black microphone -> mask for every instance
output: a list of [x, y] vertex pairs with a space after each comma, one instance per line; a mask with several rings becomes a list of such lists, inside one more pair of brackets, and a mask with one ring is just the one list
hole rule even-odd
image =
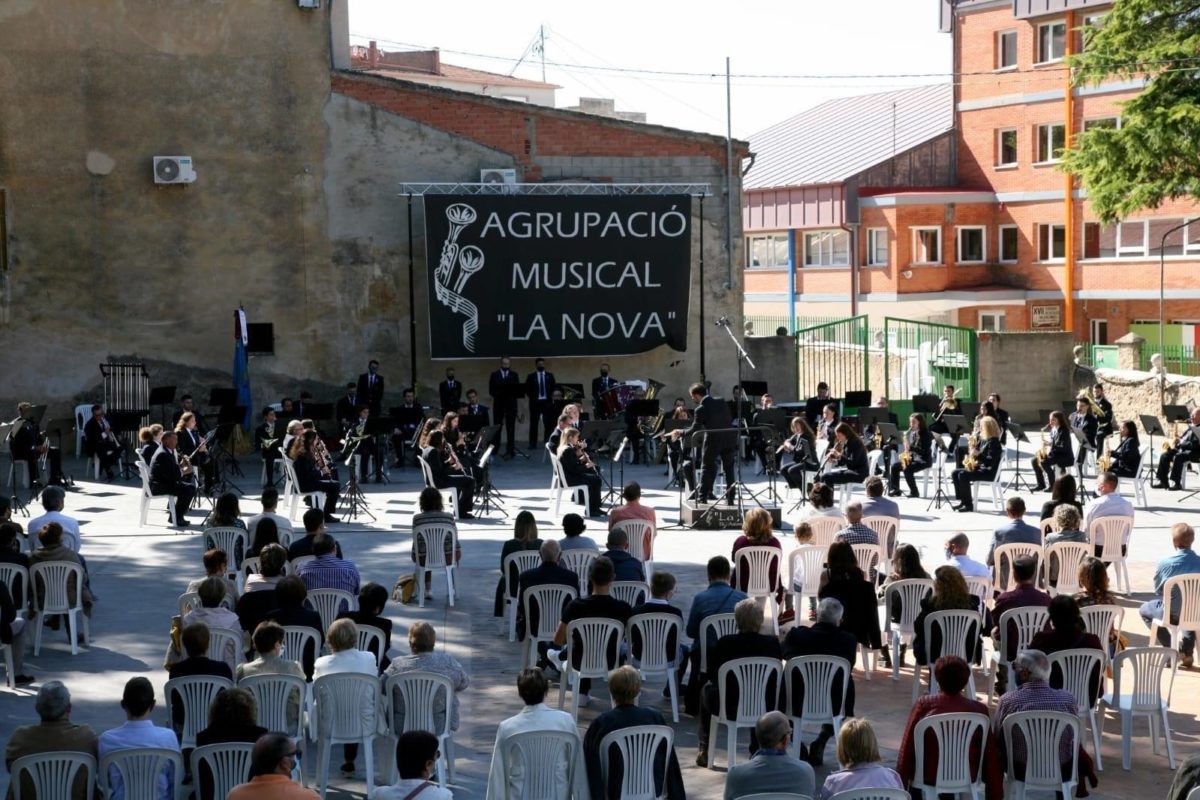
[[727, 326], [729, 323], [728, 317], [723, 316], [714, 322], [714, 326]]

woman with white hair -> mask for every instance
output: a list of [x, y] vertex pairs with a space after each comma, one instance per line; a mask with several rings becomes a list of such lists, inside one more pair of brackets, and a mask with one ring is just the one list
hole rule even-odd
[[[372, 653], [358, 649], [358, 629], [353, 621], [345, 618], [335, 620], [330, 626], [326, 634], [326, 640], [331, 653], [316, 659], [313, 675], [314, 682], [321, 677], [337, 673], [355, 673], [369, 675], [373, 677], [378, 675], [376, 658]], [[359, 745], [352, 743], [344, 745], [344, 762], [341, 767], [342, 774], [348, 777], [353, 775]], [[370, 710], [363, 710], [369, 714]]]

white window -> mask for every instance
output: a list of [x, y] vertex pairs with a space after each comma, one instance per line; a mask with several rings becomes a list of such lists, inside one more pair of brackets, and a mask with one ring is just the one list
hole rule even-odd
[[1038, 125], [1036, 129], [1037, 145], [1036, 159], [1038, 163], [1050, 163], [1059, 161], [1062, 153], [1065, 148], [1065, 126], [1061, 124]]
[[1014, 263], [1018, 261], [1018, 250], [1019, 230], [1016, 225], [1001, 225], [999, 228], [999, 259], [1001, 263]]
[[1083, 126], [1084, 132], [1098, 129], [1118, 129], [1120, 126], [1120, 118], [1117, 116], [1104, 117], [1085, 120]]
[[1017, 31], [1011, 30], [998, 32], [996, 36], [996, 56], [995, 61], [997, 70], [1017, 68]]
[[985, 311], [979, 312], [978, 319], [978, 331], [1001, 331], [1005, 330], [1005, 312], [1001, 311]]
[[1134, 221], [1132, 222], [1121, 222], [1116, 225], [1117, 240], [1116, 245], [1116, 257], [1136, 257], [1145, 256], [1147, 251], [1147, 221]]
[[1067, 27], [1064, 21], [1038, 25], [1037, 58], [1037, 63], [1047, 63], [1061, 60], [1065, 56], [1066, 48]]
[[964, 226], [957, 228], [957, 241], [956, 262], [961, 264], [972, 263], [983, 263], [986, 259], [986, 229], [981, 226]]
[[1016, 128], [997, 130], [996, 151], [996, 165], [1001, 167], [1018, 165], [1018, 133]]
[[789, 267], [788, 239], [788, 233], [775, 233], [771, 234], [747, 236], [747, 269], [783, 269]]
[[888, 264], [889, 253], [888, 228], [872, 228], [867, 230], [867, 266], [884, 266]]
[[850, 249], [848, 232], [843, 230], [823, 230], [804, 232], [804, 266], [848, 266]]
[[940, 227], [915, 227], [913, 231], [913, 249], [911, 262], [915, 264], [941, 264], [941, 239], [942, 231]]
[[1038, 236], [1038, 259], [1043, 262], [1063, 260], [1065, 256], [1066, 239], [1065, 234], [1065, 226], [1060, 224], [1039, 224], [1037, 228]]

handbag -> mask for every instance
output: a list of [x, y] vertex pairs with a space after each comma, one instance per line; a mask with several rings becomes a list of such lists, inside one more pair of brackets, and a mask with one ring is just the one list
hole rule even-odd
[[405, 604], [410, 604], [414, 598], [417, 586], [416, 575], [411, 573], [399, 577], [394, 586], [391, 595], [392, 600], [398, 602]]

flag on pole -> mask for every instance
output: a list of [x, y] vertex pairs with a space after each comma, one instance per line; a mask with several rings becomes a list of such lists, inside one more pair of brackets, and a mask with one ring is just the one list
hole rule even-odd
[[249, 431], [252, 426], [253, 412], [251, 391], [248, 370], [248, 360], [246, 347], [248, 340], [246, 317], [244, 308], [240, 307], [234, 312], [235, 324], [235, 348], [233, 366], [233, 385], [238, 395], [238, 405], [243, 406], [247, 409], [242, 425], [244, 430]]

